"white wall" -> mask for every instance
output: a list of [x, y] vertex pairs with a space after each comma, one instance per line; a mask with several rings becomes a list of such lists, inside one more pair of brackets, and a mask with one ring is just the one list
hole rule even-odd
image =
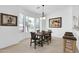
[[[61, 37], [65, 34], [63, 33], [67, 31], [73, 32], [74, 35], [77, 39], [77, 44], [76, 44], [79, 50], [79, 31], [75, 30], [72, 29], [73, 23], [72, 25], [73, 20], [72, 22], [73, 18], [73, 16], [79, 16], [79, 6], [71, 6], [73, 7], [69, 7], [65, 9], [60, 10], [56, 10], [56, 12], [52, 12], [52, 14], [48, 16], [47, 23], [46, 24], [48, 24], [48, 25], [46, 25], [47, 29], [51, 29], [53, 33], [52, 34], [53, 36], [57, 37]], [[62, 17], [62, 28], [49, 28], [49, 19], [48, 21], [48, 19], [53, 17]]]
[[[68, 31], [72, 31], [72, 20], [72, 16], [79, 16], [79, 6], [75, 6], [74, 8], [73, 6], [73, 14], [72, 11], [72, 7], [70, 7], [60, 10], [52, 11], [52, 14], [48, 15], [46, 22], [44, 22], [42, 26], [44, 27], [42, 29], [48, 30], [46, 29], [51, 29], [53, 33], [53, 36], [60, 37], [62, 37], [64, 33], [64, 32]], [[0, 26], [0, 48], [2, 48], [15, 44], [25, 38], [27, 38], [31, 35], [28, 35], [29, 33], [20, 32], [19, 29], [18, 25], [17, 27], [15, 26]], [[39, 16], [35, 14], [30, 12], [30, 11], [25, 10], [21, 8], [19, 7], [21, 6], [12, 6], [8, 5], [10, 6], [0, 6], [0, 13], [12, 14], [13, 15], [19, 16], [19, 13], [23, 13], [25, 15], [34, 17], [38, 17]], [[49, 28], [49, 20], [48, 19], [53, 17], [62, 17], [62, 28]], [[78, 40], [77, 41], [77, 45], [79, 49], [79, 31], [77, 31], [73, 30], [73, 32], [77, 38]]]
[[[23, 32], [19, 31], [19, 27], [17, 26], [0, 26], [0, 48], [3, 48], [17, 43], [25, 38], [28, 38], [29, 37], [28, 33]], [[13, 6], [9, 6], [11, 5], [7, 6], [3, 5], [5, 6], [0, 6], [0, 13], [12, 14], [13, 15], [19, 16], [19, 13], [21, 13], [28, 16], [36, 17], [36, 15], [32, 13], [21, 8], [19, 7], [21, 6], [15, 6], [17, 5]]]
[[[59, 10], [58, 9], [54, 11], [52, 11], [52, 14], [48, 16], [47, 23], [47, 27], [46, 25], [47, 29], [51, 29], [53, 33], [52, 34], [53, 36], [58, 37], [62, 37], [63, 36], [65, 32], [70, 31], [72, 31], [72, 7], [67, 7]], [[54, 18], [55, 17], [62, 17], [62, 28], [49, 28], [49, 20], [50, 18]]]
[[[73, 7], [72, 12], [72, 16], [79, 16], [79, 4], [78, 6], [76, 5], [74, 6]], [[73, 29], [73, 32], [75, 36], [77, 39], [77, 46], [79, 50], [79, 30], [77, 30]]]

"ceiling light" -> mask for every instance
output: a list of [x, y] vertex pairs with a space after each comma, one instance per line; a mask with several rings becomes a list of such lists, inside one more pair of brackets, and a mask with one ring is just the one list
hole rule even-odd
[[46, 19], [44, 11], [44, 5], [42, 5], [42, 19]]

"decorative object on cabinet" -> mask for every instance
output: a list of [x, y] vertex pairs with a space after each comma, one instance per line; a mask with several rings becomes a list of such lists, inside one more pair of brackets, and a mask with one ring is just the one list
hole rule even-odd
[[17, 26], [17, 16], [7, 14], [1, 13], [0, 14], [0, 22], [1, 20], [0, 25], [3, 26]]
[[53, 18], [49, 19], [49, 27], [52, 28], [61, 28], [62, 26], [62, 17], [55, 17], [57, 18]]

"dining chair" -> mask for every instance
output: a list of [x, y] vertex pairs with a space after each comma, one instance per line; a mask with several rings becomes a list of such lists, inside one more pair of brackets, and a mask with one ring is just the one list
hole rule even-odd
[[37, 32], [40, 32], [40, 30], [37, 30]]
[[48, 32], [45, 36], [45, 37], [47, 44], [51, 43], [51, 33], [53, 32], [49, 31]]
[[51, 44], [51, 32], [49, 32], [49, 40]]
[[52, 31], [50, 30], [48, 30], [49, 36], [49, 40], [51, 43], [51, 35]]
[[49, 35], [46, 31], [42, 31], [43, 37], [43, 43], [45, 43], [49, 44], [48, 39], [49, 41], [48, 37]]
[[36, 36], [35, 32], [31, 32], [31, 36], [30, 45], [31, 47], [32, 43], [34, 43], [34, 47], [36, 50], [36, 45], [40, 44], [40, 39]]

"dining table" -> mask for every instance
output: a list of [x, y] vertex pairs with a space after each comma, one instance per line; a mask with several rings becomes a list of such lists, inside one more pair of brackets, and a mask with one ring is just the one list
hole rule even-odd
[[42, 33], [44, 32], [37, 32], [35, 33], [38, 38], [40, 39], [41, 47], [43, 47], [44, 42], [45, 38], [44, 38], [46, 34], [47, 36], [48, 32]]

